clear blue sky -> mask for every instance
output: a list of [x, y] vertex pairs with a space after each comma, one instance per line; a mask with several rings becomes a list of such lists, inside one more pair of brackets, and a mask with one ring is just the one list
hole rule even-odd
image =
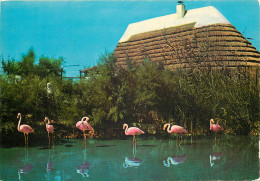
[[[63, 66], [66, 72], [66, 76], [78, 76], [81, 68], [95, 66], [99, 58], [105, 51], [112, 52], [126, 29], [128, 24], [164, 15], [175, 13], [176, 9], [177, 0], [167, 1], [73, 1], [57, 1], [53, 2], [47, 1], [5, 1], [1, 2], [1, 34], [0, 55], [6, 59], [9, 57], [21, 61], [21, 55], [27, 52], [29, 48], [33, 47], [38, 58], [42, 55], [55, 58], [64, 57], [65, 61]], [[208, 6], [213, 6], [219, 10], [245, 37], [253, 38], [250, 42], [260, 51], [259, 34], [259, 2], [256, 0], [208, 0], [202, 1], [195, 0], [191, 1], [185, 1], [186, 10]], [[69, 65], [81, 65], [76, 68]]]

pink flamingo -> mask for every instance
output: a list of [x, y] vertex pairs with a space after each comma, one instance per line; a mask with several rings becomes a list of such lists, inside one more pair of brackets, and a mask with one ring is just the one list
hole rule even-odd
[[30, 126], [25, 124], [21, 125], [20, 126], [21, 120], [21, 113], [18, 113], [17, 118], [20, 118], [18, 124], [17, 128], [19, 132], [23, 132], [24, 133], [25, 141], [25, 146], [28, 146], [28, 135], [29, 133], [33, 133], [34, 131]]
[[86, 136], [85, 132], [86, 130], [93, 131], [95, 130], [90, 126], [92, 125], [88, 124], [89, 117], [88, 119], [88, 117], [84, 117], [80, 120], [82, 121], [78, 121], [76, 124], [76, 127], [81, 130], [83, 131], [84, 140], [84, 144], [86, 144]]
[[140, 129], [136, 127], [130, 127], [129, 129], [127, 124], [123, 124], [123, 129], [125, 129], [125, 134], [128, 135], [132, 135], [133, 137], [133, 145], [136, 145], [137, 141], [135, 137], [135, 135], [145, 134], [144, 133], [141, 129]]
[[50, 121], [48, 117], [45, 117], [44, 122], [48, 121], [46, 124], [46, 129], [48, 133], [49, 144], [50, 147], [50, 135], [49, 134], [52, 133], [52, 145], [54, 145], [53, 139], [54, 127], [53, 125], [50, 125]]
[[[168, 127], [167, 132], [170, 133], [175, 133], [177, 137], [177, 144], [178, 142], [178, 134], [187, 134], [188, 133], [187, 130], [180, 126], [176, 125], [171, 126], [170, 124], [171, 123], [168, 123], [164, 125], [163, 130], [167, 129], [165, 128]], [[171, 130], [170, 128], [171, 127]]]
[[213, 130], [215, 133], [215, 140], [216, 138], [216, 134], [218, 131], [222, 131], [223, 129], [220, 125], [216, 124], [214, 124], [214, 120], [212, 118], [210, 121], [210, 130]]

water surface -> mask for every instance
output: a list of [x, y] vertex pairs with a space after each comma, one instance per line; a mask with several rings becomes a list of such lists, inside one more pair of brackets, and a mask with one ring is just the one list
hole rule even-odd
[[91, 140], [87, 140], [87, 146], [84, 148], [82, 140], [70, 140], [61, 144], [56, 144], [54, 148], [49, 148], [44, 145], [42, 146], [25, 148], [23, 147], [0, 148], [0, 180], [101, 180], [253, 180], [259, 178], [259, 162], [258, 151], [259, 147], [258, 138], [247, 137], [243, 136], [220, 136], [217, 140], [213, 139], [186, 140], [179, 146], [176, 145], [176, 140], [170, 140], [142, 139], [140, 135], [138, 139], [137, 146], [133, 148], [132, 140], [109, 140], [111, 141]]

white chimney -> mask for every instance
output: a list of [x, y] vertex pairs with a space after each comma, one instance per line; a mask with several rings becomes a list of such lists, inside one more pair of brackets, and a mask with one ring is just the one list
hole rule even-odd
[[178, 18], [183, 18], [185, 14], [186, 9], [185, 11], [185, 5], [184, 4], [180, 4], [176, 6], [176, 10], [177, 14], [176, 12]]

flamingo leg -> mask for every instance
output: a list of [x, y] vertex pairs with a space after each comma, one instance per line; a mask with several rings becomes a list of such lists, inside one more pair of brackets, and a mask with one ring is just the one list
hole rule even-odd
[[52, 144], [54, 147], [54, 142], [53, 137], [54, 137], [52, 132]]
[[179, 142], [178, 138], [178, 134], [176, 135], [177, 139], [177, 144], [176, 142], [177, 146]]
[[181, 140], [179, 144], [180, 145], [182, 143], [183, 139], [182, 138], [182, 134], [181, 136]]
[[87, 142], [87, 134], [85, 134], [85, 146]]
[[136, 153], [136, 146], [133, 145], [133, 155], [135, 159]]
[[135, 135], [133, 135], [133, 146], [135, 142]]
[[25, 144], [26, 147], [26, 136], [24, 132]]
[[83, 138], [84, 146], [85, 148], [86, 144], [86, 136], [85, 131], [83, 131], [83, 135], [84, 139]]
[[50, 136], [48, 131], [48, 139], [49, 143], [48, 141], [48, 145], [50, 148]]
[[28, 146], [28, 132], [27, 134], [27, 148]]

